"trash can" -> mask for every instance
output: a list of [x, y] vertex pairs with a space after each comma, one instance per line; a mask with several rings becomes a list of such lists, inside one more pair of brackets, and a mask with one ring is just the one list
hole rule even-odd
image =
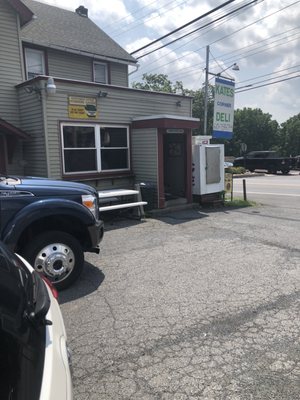
[[144, 206], [144, 211], [149, 211], [155, 208], [156, 208], [156, 203], [155, 199], [156, 195], [156, 184], [152, 182], [141, 182], [140, 185], [142, 200], [147, 202], [148, 204]]

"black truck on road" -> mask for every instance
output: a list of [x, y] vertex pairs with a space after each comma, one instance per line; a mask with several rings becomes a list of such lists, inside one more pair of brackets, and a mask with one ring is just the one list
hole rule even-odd
[[0, 239], [13, 251], [21, 255], [30, 262], [34, 269], [43, 274], [59, 289], [63, 289], [71, 285], [78, 277], [83, 269], [84, 261], [84, 252], [94, 252], [99, 253], [99, 244], [103, 237], [104, 225], [99, 216], [99, 202], [96, 190], [88, 185], [72, 182], [53, 180], [42, 178], [7, 176], [0, 175]]
[[256, 170], [266, 170], [270, 173], [275, 174], [280, 171], [284, 174], [288, 174], [293, 167], [295, 163], [294, 157], [279, 157], [276, 151], [252, 151], [245, 155], [246, 156], [236, 158], [233, 162], [233, 165], [237, 167], [243, 167], [248, 170], [252, 172]]

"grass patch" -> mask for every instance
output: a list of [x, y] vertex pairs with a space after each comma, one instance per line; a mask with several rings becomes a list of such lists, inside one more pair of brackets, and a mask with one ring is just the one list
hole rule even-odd
[[244, 167], [227, 167], [229, 168], [225, 168], [225, 172], [231, 173], [234, 174], [245, 174], [246, 170]]
[[242, 199], [233, 199], [232, 201], [229, 199], [225, 199], [224, 204], [224, 206], [233, 207], [249, 207], [258, 206], [258, 203], [257, 203], [253, 201], [246, 200], [246, 201]]

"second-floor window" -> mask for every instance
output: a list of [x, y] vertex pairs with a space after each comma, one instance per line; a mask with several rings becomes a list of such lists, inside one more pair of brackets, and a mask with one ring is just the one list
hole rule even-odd
[[94, 68], [94, 81], [98, 83], [102, 83], [107, 84], [108, 82], [108, 70], [107, 65], [106, 63], [94, 62], [93, 66]]
[[25, 48], [25, 60], [27, 76], [27, 79], [31, 79], [39, 75], [44, 75], [46, 74], [45, 69], [45, 61], [44, 52], [41, 50], [34, 49], [30, 48]]

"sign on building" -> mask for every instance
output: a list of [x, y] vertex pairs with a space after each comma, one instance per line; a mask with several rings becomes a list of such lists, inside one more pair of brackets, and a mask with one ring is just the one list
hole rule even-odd
[[222, 138], [231, 139], [233, 130], [234, 110], [234, 82], [216, 77], [215, 82], [215, 94], [214, 107], [213, 130], [213, 137], [218, 138]]
[[97, 99], [95, 98], [89, 97], [85, 97], [69, 96], [68, 106], [68, 110], [69, 118], [82, 119], [94, 119], [98, 118], [97, 105]]

